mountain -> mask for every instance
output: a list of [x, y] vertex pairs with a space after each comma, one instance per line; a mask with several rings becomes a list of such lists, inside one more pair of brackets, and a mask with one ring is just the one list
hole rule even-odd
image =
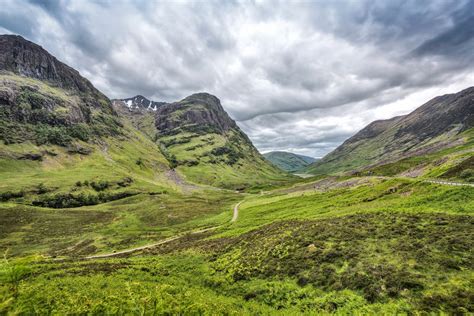
[[160, 102], [152, 101], [140, 95], [130, 98], [113, 100], [113, 102], [123, 102], [124, 107], [125, 106], [131, 111], [137, 110], [156, 111], [158, 107], [162, 106], [163, 105], [167, 103], [163, 102]]
[[2, 80], [0, 84], [0, 139], [7, 143], [17, 143], [27, 141], [33, 141], [37, 144], [46, 144], [67, 145], [74, 140], [81, 140], [86, 141], [93, 138], [120, 134], [120, 124], [119, 119], [112, 107], [110, 100], [75, 70], [59, 61], [40, 46], [15, 35], [0, 35], [0, 73]]
[[288, 152], [278, 151], [274, 151], [263, 154], [266, 159], [279, 168], [286, 171], [291, 172], [296, 172], [306, 167], [317, 160], [316, 158], [296, 154]]
[[254, 185], [284, 181], [287, 176], [279, 170], [267, 162], [237, 125], [224, 110], [218, 98], [207, 93], [198, 93], [187, 97], [181, 101], [162, 105], [156, 111], [155, 125], [158, 132], [157, 136], [163, 151], [175, 167], [192, 181], [230, 188], [243, 188]]
[[[38, 197], [51, 199], [52, 203], [58, 203], [64, 206], [97, 203], [113, 197], [119, 197], [133, 189], [139, 191], [144, 189], [143, 183], [163, 188], [175, 187], [176, 183], [175, 179], [167, 174], [171, 170], [168, 162], [161, 152], [159, 146], [144, 133], [135, 127], [126, 116], [122, 115], [115, 110], [110, 100], [77, 71], [58, 60], [40, 46], [16, 35], [0, 35], [0, 172], [1, 176], [0, 193], [10, 196], [11, 192], [21, 192], [25, 203], [33, 203]], [[105, 186], [99, 189], [103, 194], [99, 197], [95, 189], [91, 191], [91, 186], [74, 186], [83, 182], [96, 184], [100, 182]], [[41, 186], [41, 192], [47, 192], [51, 195], [36, 195], [36, 186]], [[84, 201], [86, 195], [88, 200]]]
[[440, 96], [431, 100], [407, 115], [392, 118], [392, 119], [373, 122], [346, 141], [332, 152], [325, 156], [322, 160], [312, 164], [307, 168], [308, 172], [319, 174], [358, 170], [372, 166], [385, 164], [415, 156], [425, 155], [447, 148], [466, 143], [466, 132], [474, 126], [474, 86], [457, 93]]
[[[208, 94], [196, 94], [174, 103], [153, 102], [141, 96], [112, 102], [74, 69], [59, 61], [40, 46], [19, 36], [1, 35], [0, 40], [0, 141], [0, 157], [6, 157], [6, 165], [16, 165], [21, 170], [22, 163], [13, 161], [19, 158], [38, 161], [33, 168], [37, 175], [36, 180], [41, 181], [40, 170], [62, 170], [67, 173], [89, 164], [88, 175], [103, 178], [143, 178], [159, 186], [183, 186], [186, 182], [184, 175], [189, 181], [231, 188], [246, 188], [286, 180], [287, 176], [265, 161], [246, 136], [224, 110], [217, 98]], [[78, 181], [75, 174], [67, 181]], [[81, 155], [81, 161], [77, 160], [77, 155]]]

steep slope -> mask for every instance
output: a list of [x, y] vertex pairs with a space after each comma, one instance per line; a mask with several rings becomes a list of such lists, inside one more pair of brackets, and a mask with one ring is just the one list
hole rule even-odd
[[474, 86], [460, 92], [436, 97], [409, 114], [382, 121], [375, 121], [347, 140], [340, 146], [321, 160], [308, 167], [307, 171], [317, 174], [331, 173], [345, 171], [359, 170], [366, 167], [390, 163], [405, 158], [433, 153], [446, 148], [460, 145], [466, 142], [467, 131], [474, 126]]
[[192, 181], [230, 188], [240, 189], [270, 184], [287, 180], [287, 175], [268, 163], [256, 149], [248, 138], [224, 110], [218, 98], [206, 93], [197, 93], [177, 102], [160, 106], [156, 112], [156, 125], [159, 141], [162, 146], [162, 150], [177, 169], [183, 173]]
[[81, 140], [86, 141], [90, 138], [120, 134], [121, 125], [116, 114], [112, 108], [110, 100], [106, 97], [76, 71], [58, 60], [41, 47], [18, 36], [10, 35], [0, 35], [0, 139], [7, 143], [15, 143], [29, 140], [39, 144], [51, 143], [64, 146], [69, 144], [73, 140]]
[[295, 172], [301, 170], [317, 160], [316, 158], [296, 154], [288, 152], [278, 151], [274, 151], [263, 154], [264, 157], [274, 165], [281, 169], [285, 171], [291, 172]]

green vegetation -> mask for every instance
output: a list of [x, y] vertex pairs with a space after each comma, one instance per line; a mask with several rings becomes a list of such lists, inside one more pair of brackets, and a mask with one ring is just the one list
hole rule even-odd
[[271, 152], [263, 154], [266, 159], [279, 168], [285, 171], [290, 172], [298, 172], [317, 160], [315, 158], [299, 155], [293, 153], [287, 152], [273, 151], [275, 152]]
[[[43, 313], [91, 312], [96, 313], [191, 313], [268, 314], [329, 313], [394, 314], [420, 311], [438, 313], [468, 313], [473, 311], [473, 259], [472, 255], [474, 224], [472, 217], [474, 188], [437, 185], [404, 179], [353, 178], [335, 180], [327, 191], [320, 186], [326, 179], [262, 195], [248, 195], [240, 209], [239, 221], [232, 224], [223, 224], [230, 219], [230, 205], [224, 202], [209, 219], [220, 226], [217, 230], [188, 236], [125, 258], [93, 259], [85, 261], [68, 260], [59, 262], [50, 259], [21, 257], [5, 259], [0, 269], [3, 282], [0, 288], [3, 297], [2, 312], [29, 313], [33, 310]], [[169, 194], [155, 195], [140, 195], [82, 211], [67, 211], [71, 219], [80, 215], [88, 222], [65, 225], [61, 234], [59, 222], [51, 223], [51, 217], [36, 223], [17, 247], [41, 240], [42, 249], [49, 244], [51, 254], [74, 257], [124, 246], [123, 238], [129, 238], [126, 227], [134, 222], [129, 219], [117, 219], [115, 213], [143, 215], [142, 210], [148, 210], [148, 216], [141, 218], [143, 224], [173, 228], [150, 210], [160, 200], [167, 200], [166, 205], [175, 205], [185, 223], [175, 227], [198, 227], [206, 222], [201, 215], [190, 215], [198, 208], [199, 196], [190, 197], [184, 202], [179, 195], [173, 203]], [[52, 246], [55, 239], [67, 240], [66, 235], [80, 236], [61, 252]], [[135, 238], [145, 241], [152, 230], [135, 226]], [[213, 204], [223, 199], [215, 190], [204, 195], [213, 201], [201, 202]], [[97, 241], [102, 239], [117, 240], [113, 247], [101, 246]], [[2, 227], [10, 227], [5, 236], [18, 236], [10, 222]], [[47, 209], [21, 213], [26, 214], [47, 214]], [[15, 215], [1, 217], [15, 220], [19, 218], [17, 210]], [[65, 214], [54, 216], [59, 220], [67, 218]]]
[[[27, 141], [33, 141], [38, 145], [50, 144], [62, 146], [69, 146], [74, 140], [84, 141], [103, 136], [120, 135], [122, 125], [119, 119], [110, 112], [109, 100], [104, 99], [95, 100], [96, 96], [88, 96], [61, 89], [41, 81], [8, 73], [0, 73], [0, 90], [10, 91], [14, 96], [12, 101], [0, 107], [0, 139], [6, 144], [20, 143]], [[93, 97], [95, 102], [101, 106], [93, 109], [85, 106]]]
[[231, 130], [226, 134], [206, 134], [182, 133], [170, 136], [161, 137], [159, 141], [162, 145], [162, 152], [168, 159], [170, 165], [184, 174], [188, 180], [198, 183], [203, 183], [223, 188], [243, 190], [257, 190], [294, 181], [291, 176], [286, 175], [267, 163], [251, 144], [243, 140], [242, 136], [238, 130]]

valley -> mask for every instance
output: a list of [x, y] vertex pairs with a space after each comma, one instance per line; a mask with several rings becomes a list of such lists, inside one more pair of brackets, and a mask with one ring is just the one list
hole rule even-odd
[[262, 155], [216, 97], [203, 91], [173, 102], [152, 101], [142, 96], [111, 100], [77, 72], [54, 57], [41, 47], [16, 35], [0, 35], [0, 252], [0, 315], [54, 314], [239, 315], [359, 314], [363, 315], [428, 314], [469, 314], [474, 312], [474, 116], [473, 88], [433, 99], [406, 116], [371, 123], [321, 160], [285, 152]]

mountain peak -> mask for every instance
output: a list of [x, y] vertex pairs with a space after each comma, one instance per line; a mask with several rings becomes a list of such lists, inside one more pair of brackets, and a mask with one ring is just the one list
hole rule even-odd
[[205, 103], [212, 105], [220, 105], [220, 100], [215, 96], [206, 92], [198, 92], [200, 93], [195, 93], [183, 99], [183, 101], [197, 101]]
[[163, 102], [160, 102], [152, 101], [141, 95], [136, 95], [136, 96], [129, 98], [113, 100], [116, 105], [117, 103], [127, 108], [131, 111], [155, 111], [161, 106], [167, 103]]
[[224, 133], [229, 130], [237, 127], [235, 121], [231, 119], [222, 106], [219, 99], [215, 96], [208, 93], [197, 93], [187, 97], [180, 101], [162, 106], [157, 111], [156, 122], [156, 126], [161, 133], [166, 134], [173, 134], [179, 129], [184, 129], [195, 132], [209, 132]]
[[80, 75], [79, 72], [61, 62], [40, 46], [17, 35], [0, 35], [0, 70], [8, 71], [20, 75], [36, 79], [48, 81], [56, 86], [63, 88], [70, 89], [86, 93], [91, 93], [103, 95], [95, 89], [91, 83]]

